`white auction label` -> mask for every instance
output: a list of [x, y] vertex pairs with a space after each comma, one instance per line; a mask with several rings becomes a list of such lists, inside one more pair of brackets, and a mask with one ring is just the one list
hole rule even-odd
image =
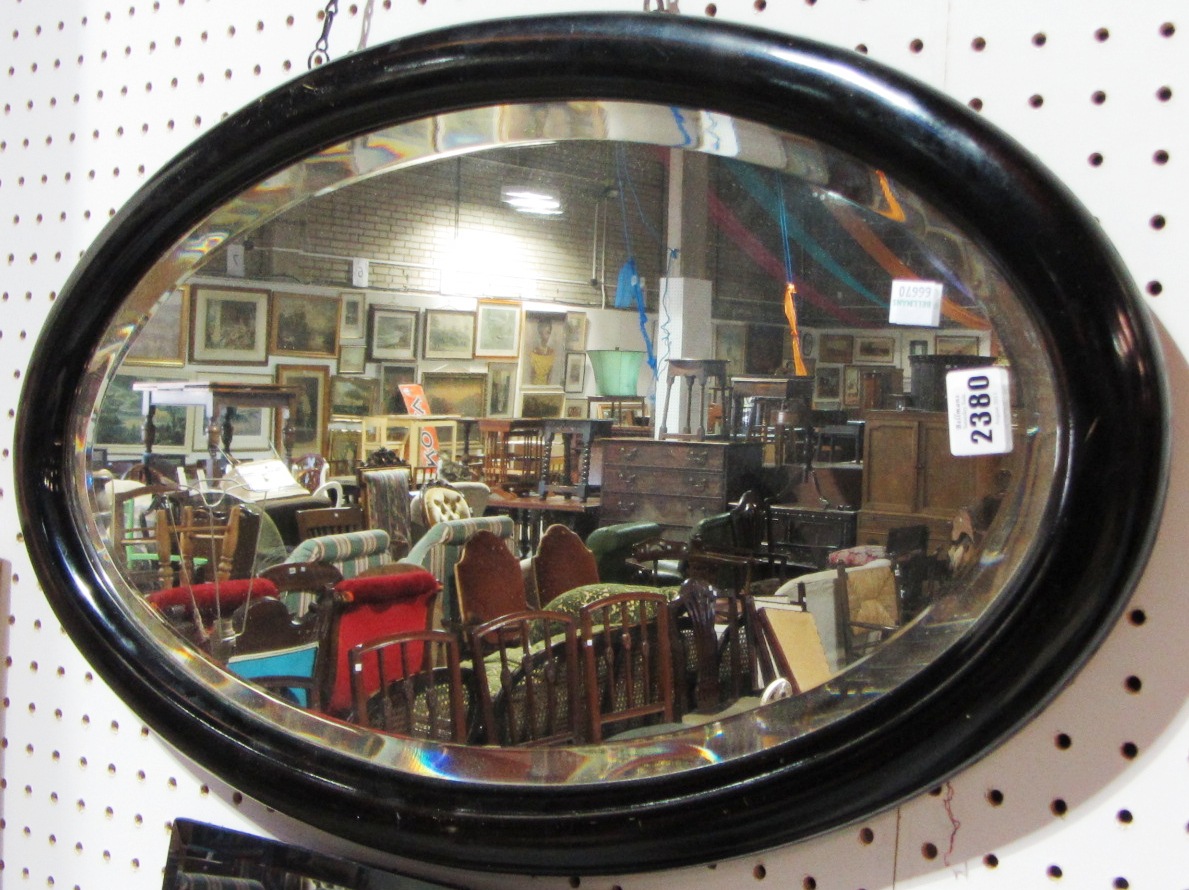
[[1008, 453], [1013, 449], [1012, 438], [1009, 371], [997, 365], [949, 371], [946, 376], [946, 389], [949, 418], [950, 450], [954, 456], [971, 456]]
[[899, 325], [937, 327], [940, 323], [941, 310], [943, 299], [943, 286], [941, 282], [920, 280], [897, 280], [892, 281], [889, 309], [889, 323]]

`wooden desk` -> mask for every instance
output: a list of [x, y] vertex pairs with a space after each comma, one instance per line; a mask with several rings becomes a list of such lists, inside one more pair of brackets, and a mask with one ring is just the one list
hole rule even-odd
[[298, 392], [296, 388], [279, 384], [247, 384], [210, 382], [155, 381], [133, 383], [133, 390], [142, 393], [142, 412], [144, 416], [144, 458], [146, 472], [156, 435], [153, 416], [158, 406], [203, 407], [208, 433], [208, 477], [214, 479], [219, 475], [218, 457], [221, 452], [230, 458], [232, 451], [234, 409], [255, 407], [279, 409], [282, 413], [280, 427], [287, 465], [292, 465], [292, 452], [296, 433], [292, 423]]
[[520, 557], [527, 558], [535, 552], [542, 530], [553, 522], [562, 522], [571, 528], [584, 539], [597, 526], [601, 500], [597, 497], [591, 497], [584, 501], [556, 495], [545, 496], [498, 497], [494, 491], [487, 508], [488, 512], [510, 513], [516, 522]]

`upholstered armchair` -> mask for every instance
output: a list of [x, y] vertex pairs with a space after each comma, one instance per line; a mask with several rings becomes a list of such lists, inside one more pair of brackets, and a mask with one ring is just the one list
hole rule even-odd
[[594, 556], [600, 581], [626, 583], [636, 580], [636, 570], [625, 561], [632, 557], [635, 546], [645, 541], [659, 539], [661, 532], [661, 526], [654, 522], [627, 522], [603, 527], [591, 532], [584, 543]]
[[388, 533], [380, 529], [368, 529], [352, 532], [314, 537], [301, 542], [287, 557], [286, 563], [318, 562], [332, 565], [340, 571], [344, 578], [353, 578], [373, 567], [393, 562], [389, 550], [390, 539]]

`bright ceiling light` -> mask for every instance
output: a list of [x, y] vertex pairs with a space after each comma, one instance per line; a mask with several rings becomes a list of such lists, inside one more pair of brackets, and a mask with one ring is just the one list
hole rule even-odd
[[538, 215], [560, 215], [562, 211], [560, 198], [557, 194], [544, 189], [526, 186], [502, 186], [501, 191], [501, 200], [519, 212]]

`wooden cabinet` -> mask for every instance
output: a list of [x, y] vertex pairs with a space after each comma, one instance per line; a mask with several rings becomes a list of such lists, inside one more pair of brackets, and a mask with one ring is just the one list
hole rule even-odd
[[950, 454], [948, 420], [945, 412], [905, 411], [871, 411], [864, 414], [866, 425], [864, 447], [862, 508], [859, 515], [858, 544], [885, 544], [888, 529], [904, 525], [925, 524], [930, 527], [930, 550], [948, 545], [950, 522], [959, 508], [973, 503], [995, 489], [995, 476], [1001, 465], [999, 456], [957, 457]]
[[603, 441], [603, 466], [600, 525], [609, 525], [630, 520], [657, 522], [662, 526], [666, 537], [685, 539], [700, 519], [724, 512], [728, 504], [759, 481], [763, 447], [757, 443], [733, 443], [712, 441], [652, 440], [610, 438]]

